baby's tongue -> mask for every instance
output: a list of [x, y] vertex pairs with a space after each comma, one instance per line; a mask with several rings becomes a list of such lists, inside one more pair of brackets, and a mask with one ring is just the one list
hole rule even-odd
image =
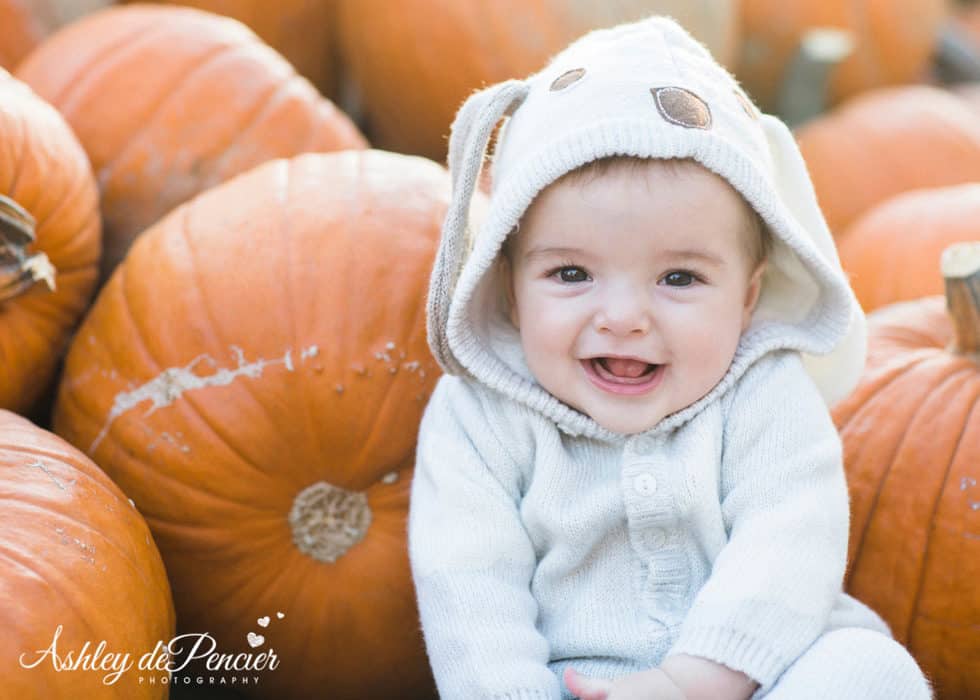
[[646, 371], [648, 364], [644, 362], [630, 359], [612, 358], [604, 358], [605, 363], [611, 373], [617, 376], [633, 378], [639, 377]]

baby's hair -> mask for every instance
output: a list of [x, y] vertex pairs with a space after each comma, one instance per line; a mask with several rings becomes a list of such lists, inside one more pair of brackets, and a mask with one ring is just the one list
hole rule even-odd
[[[628, 156], [612, 156], [591, 161], [561, 176], [554, 184], [562, 182], [579, 183], [588, 182], [607, 174], [615, 168], [625, 167], [636, 173], [649, 162], [656, 162], [675, 175], [682, 175], [683, 168], [693, 165], [701, 167], [694, 159], [647, 159]], [[747, 237], [749, 258], [753, 269], [759, 264], [768, 259], [773, 247], [773, 236], [755, 209], [742, 198], [749, 215], [749, 228]], [[512, 261], [520, 224], [505, 239], [502, 253], [508, 261]]]

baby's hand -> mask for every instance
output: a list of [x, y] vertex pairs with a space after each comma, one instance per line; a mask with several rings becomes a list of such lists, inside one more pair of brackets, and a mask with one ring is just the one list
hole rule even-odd
[[614, 680], [591, 678], [578, 673], [571, 667], [566, 667], [562, 678], [570, 691], [582, 700], [686, 700], [685, 695], [664, 672], [657, 668], [633, 674]]

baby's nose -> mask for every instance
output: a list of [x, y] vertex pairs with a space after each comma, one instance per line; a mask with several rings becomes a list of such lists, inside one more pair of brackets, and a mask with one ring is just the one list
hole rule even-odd
[[652, 325], [651, 312], [641, 300], [625, 298], [610, 299], [594, 316], [594, 326], [599, 333], [607, 333], [619, 336], [642, 335], [650, 332]]

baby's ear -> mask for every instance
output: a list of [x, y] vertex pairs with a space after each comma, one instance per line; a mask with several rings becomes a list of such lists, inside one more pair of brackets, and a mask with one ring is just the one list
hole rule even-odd
[[751, 274], [746, 292], [743, 309], [742, 329], [743, 333], [751, 323], [752, 315], [757, 304], [761, 293], [762, 279], [767, 266], [768, 260], [762, 260]]
[[499, 282], [503, 289], [508, 309], [508, 314], [511, 321], [515, 328], [519, 329], [519, 318], [514, 285], [513, 266], [508, 256], [502, 253], [499, 258], [500, 271], [499, 274]]

